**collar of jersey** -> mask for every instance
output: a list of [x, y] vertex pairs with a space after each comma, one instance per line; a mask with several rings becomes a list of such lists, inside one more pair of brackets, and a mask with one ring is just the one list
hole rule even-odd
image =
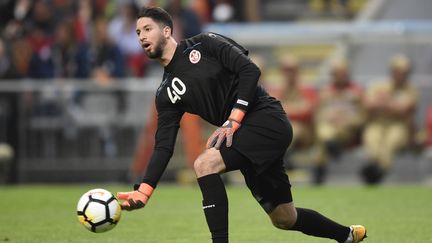
[[183, 51], [182, 50], [184, 45], [184, 41], [181, 41], [177, 46], [174, 54], [171, 60], [165, 68], [164, 68], [166, 73], [167, 72], [171, 73], [174, 69], [177, 63], [178, 63], [177, 59], [178, 59], [183, 55]]

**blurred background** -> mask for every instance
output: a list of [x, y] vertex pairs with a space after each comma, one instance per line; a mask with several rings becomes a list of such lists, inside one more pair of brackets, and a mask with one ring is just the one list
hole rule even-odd
[[[213, 31], [230, 37], [250, 50], [250, 56], [262, 70], [261, 84], [274, 96], [280, 99], [292, 122], [295, 134], [293, 144], [286, 154], [285, 163], [292, 182], [317, 185], [327, 183], [401, 183], [432, 184], [432, 0], [205, 0], [128, 0], [124, 1], [102, 0], [1, 0], [0, 5], [0, 183], [129, 182], [139, 179], [145, 171], [154, 143], [156, 120], [154, 93], [161, 80], [163, 69], [145, 56], [138, 42], [135, 31], [136, 14], [141, 6], [160, 6], [169, 11], [174, 20], [174, 36], [178, 41], [205, 31]], [[183, 119], [175, 153], [162, 180], [188, 184], [194, 181], [191, 165], [204, 146], [204, 142], [214, 128], [192, 115], [186, 115]], [[236, 172], [226, 175], [226, 182], [243, 183]]]

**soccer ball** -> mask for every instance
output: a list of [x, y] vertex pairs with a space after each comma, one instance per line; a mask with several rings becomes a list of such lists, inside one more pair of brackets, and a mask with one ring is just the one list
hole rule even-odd
[[120, 219], [121, 215], [121, 208], [118, 201], [111, 192], [104, 189], [93, 189], [85, 193], [84, 193], [78, 202], [77, 207], [77, 213], [79, 221], [84, 227], [93, 232], [98, 233], [105, 232], [110, 230], [114, 228]]

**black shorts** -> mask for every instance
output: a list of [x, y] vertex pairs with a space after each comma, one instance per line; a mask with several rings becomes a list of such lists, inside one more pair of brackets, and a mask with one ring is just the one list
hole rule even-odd
[[285, 171], [282, 160], [276, 161], [269, 166], [263, 171], [258, 174], [256, 170], [252, 165], [251, 161], [234, 149], [230, 148], [221, 148], [221, 154], [226, 166], [226, 171], [240, 170], [244, 177], [246, 184], [254, 197], [265, 211], [269, 214], [279, 205], [283, 203], [288, 203], [293, 201], [291, 191], [291, 185], [288, 177]]
[[224, 142], [221, 146], [220, 151], [225, 164], [227, 171], [240, 170], [244, 176], [246, 184], [255, 198], [268, 214], [279, 204], [292, 202], [291, 186], [283, 164], [283, 157], [288, 147], [292, 140], [292, 128], [281, 106], [270, 109], [265, 109], [248, 113], [240, 128], [234, 135], [232, 147], [227, 148]]
[[232, 148], [234, 149], [247, 158], [258, 173], [262, 172], [273, 163], [276, 161], [282, 160], [285, 153], [292, 140], [292, 128], [286, 114], [279, 102], [270, 107], [256, 111], [249, 111], [242, 122], [241, 126], [236, 132], [233, 137], [233, 141]]

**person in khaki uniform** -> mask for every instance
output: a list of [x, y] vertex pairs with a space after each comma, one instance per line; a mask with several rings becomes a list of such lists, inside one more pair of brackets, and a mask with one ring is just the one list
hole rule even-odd
[[331, 79], [329, 83], [321, 89], [319, 97], [319, 104], [315, 119], [316, 131], [319, 149], [319, 154], [317, 160], [317, 164], [314, 173], [314, 183], [319, 184], [324, 182], [326, 175], [328, 160], [337, 160], [343, 148], [350, 144], [354, 143], [364, 122], [364, 115], [362, 107], [363, 89], [357, 84], [351, 80], [347, 61], [343, 59], [339, 59], [332, 63], [331, 70]]
[[411, 67], [410, 61], [404, 56], [397, 55], [390, 61], [390, 73], [391, 77], [386, 81], [377, 83], [369, 88], [365, 101], [365, 107], [369, 115], [369, 119], [363, 135], [364, 146], [368, 157], [369, 163], [362, 169], [362, 176], [366, 183], [379, 183], [390, 168], [396, 152], [409, 144], [410, 136], [413, 126], [413, 121], [417, 98], [417, 90], [409, 83], [409, 75]]
[[[299, 67], [298, 62], [293, 56], [286, 56], [281, 59], [279, 68], [283, 78], [283, 82], [277, 96], [281, 101], [283, 107], [287, 114], [293, 128], [293, 139], [291, 148], [306, 148], [312, 146], [314, 143], [315, 139], [313, 123], [313, 117], [317, 103], [317, 93], [315, 89], [301, 83], [299, 79]], [[284, 158], [285, 166], [288, 170], [294, 169], [294, 166], [291, 160], [291, 155], [288, 150]]]

